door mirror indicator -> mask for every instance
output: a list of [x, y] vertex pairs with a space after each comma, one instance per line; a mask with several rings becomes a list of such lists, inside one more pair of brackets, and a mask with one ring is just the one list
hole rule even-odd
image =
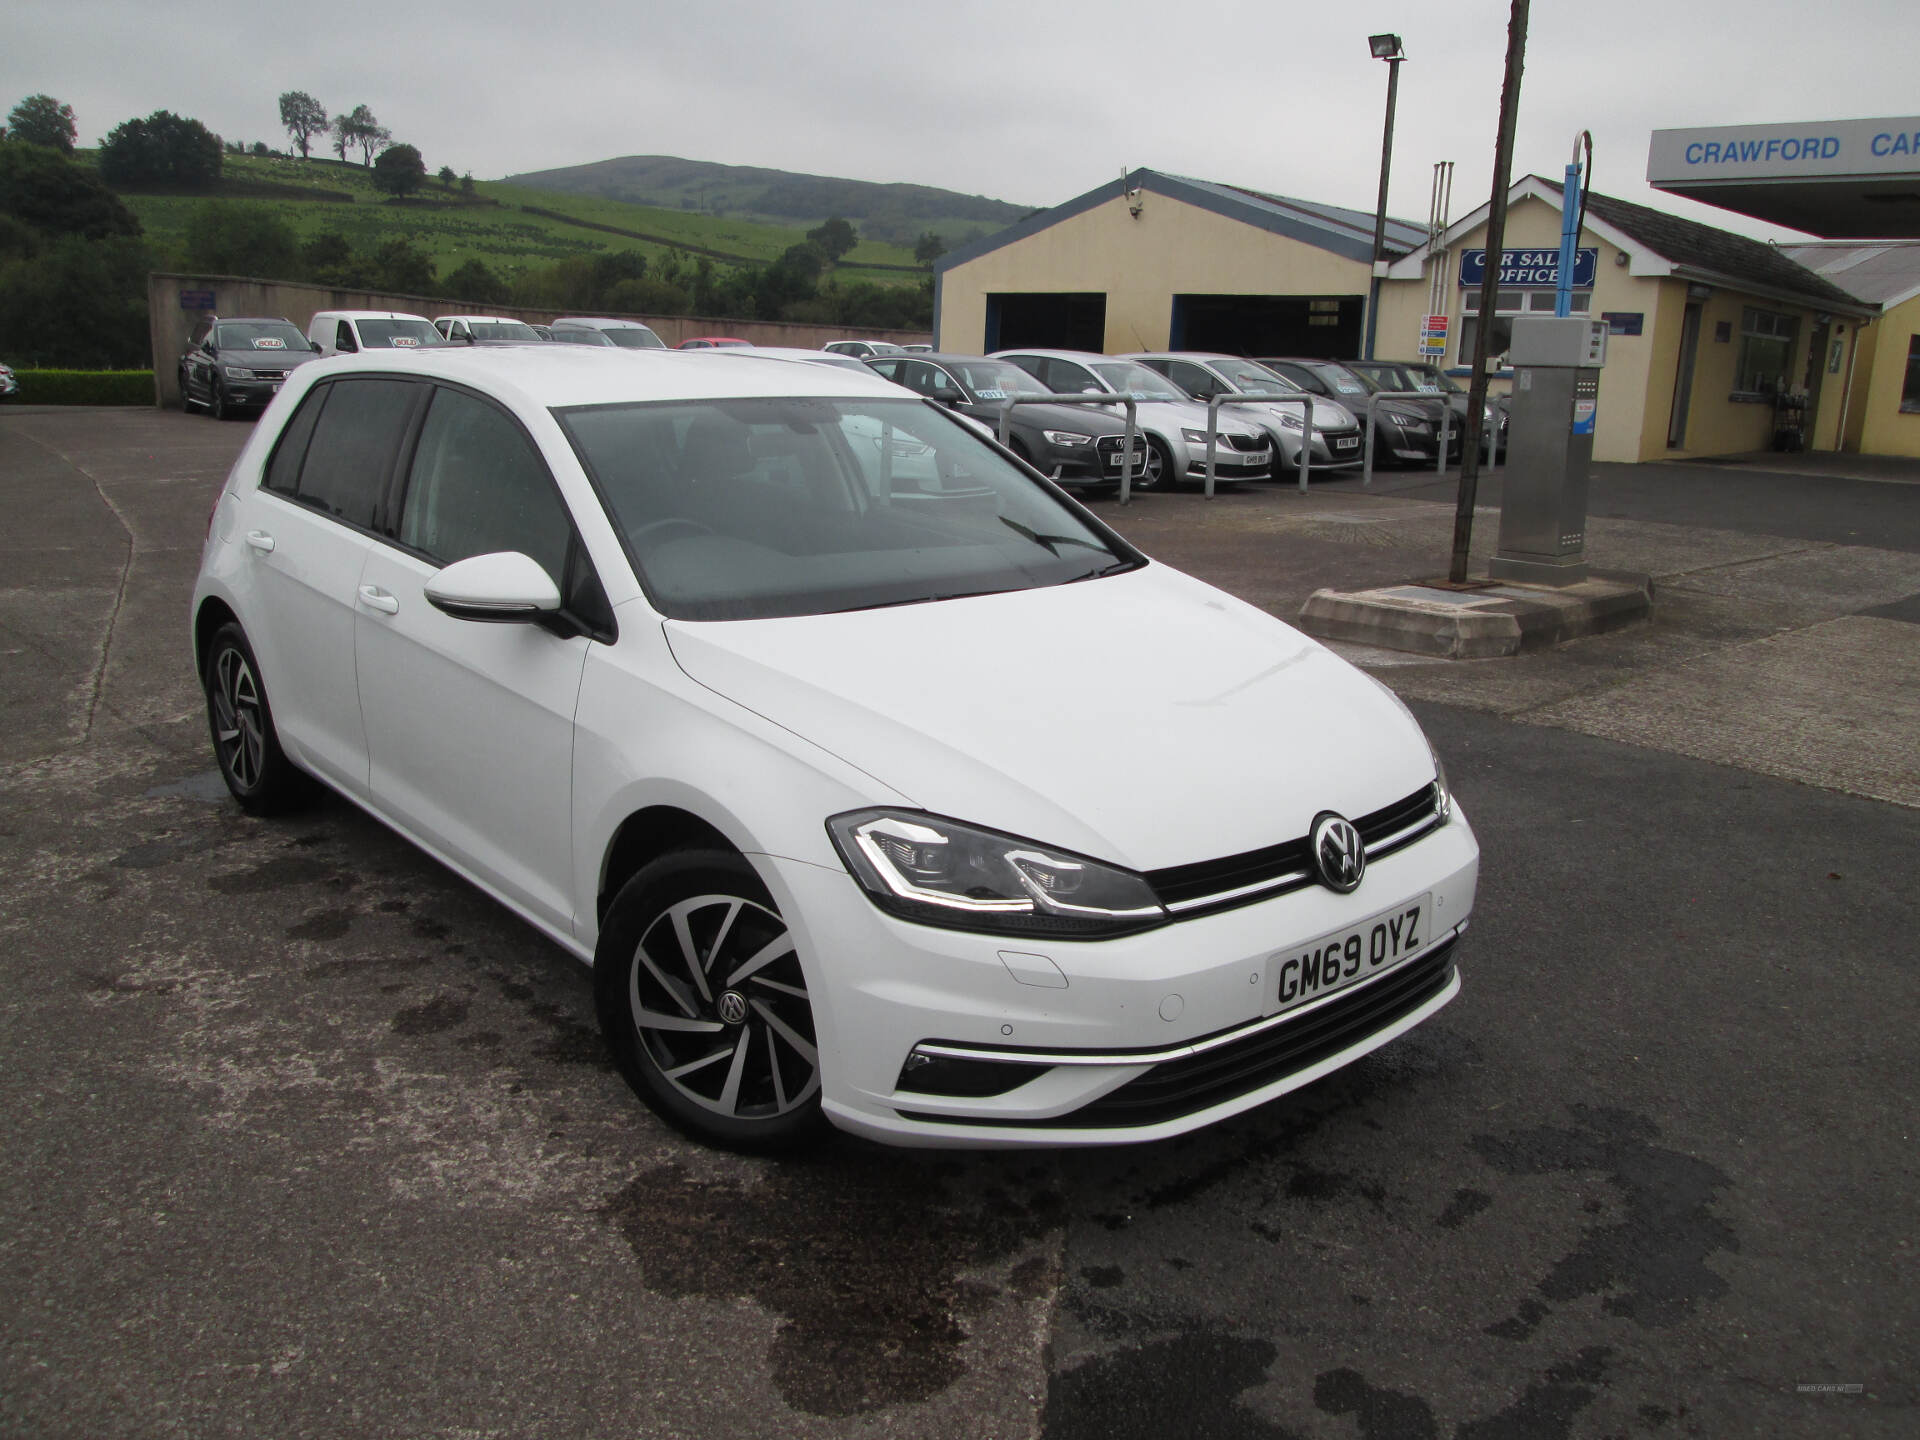
[[470, 557], [446, 566], [431, 578], [423, 589], [428, 602], [454, 618], [479, 622], [508, 623], [534, 621], [559, 611], [562, 602], [556, 583], [538, 563], [520, 552], [498, 552]]

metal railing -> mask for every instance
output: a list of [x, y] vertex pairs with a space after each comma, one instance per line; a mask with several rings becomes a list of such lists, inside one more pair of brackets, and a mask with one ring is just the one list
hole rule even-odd
[[[1219, 408], [1224, 405], [1270, 405], [1302, 403], [1304, 407], [1302, 442], [1298, 466], [1298, 485], [1303, 494], [1308, 488], [1308, 476], [1313, 440], [1313, 396], [1303, 393], [1298, 395], [1264, 396], [1229, 394], [1217, 394], [1208, 399], [1207, 453], [1205, 487], [1206, 498], [1213, 499], [1215, 487]], [[1275, 438], [1272, 442], [1276, 470], [1280, 462], [1280, 444]]]
[[[998, 426], [999, 444], [1010, 449], [1010, 420], [1015, 406], [1045, 404], [1102, 406], [1125, 405], [1126, 417], [1122, 455], [1121, 504], [1130, 504], [1132, 479], [1134, 472], [1134, 443], [1137, 433], [1137, 403], [1129, 394], [1096, 394], [1029, 396], [1008, 396], [1001, 402]], [[1099, 455], [1098, 437], [1089, 436], [1089, 442], [1097, 461]]]
[[[1447, 402], [1445, 395], [1429, 391], [1379, 391], [1368, 396], [1365, 412], [1363, 486], [1370, 486], [1374, 467], [1374, 443], [1376, 432], [1376, 402], [1384, 400], [1414, 400], [1437, 404], [1439, 408], [1439, 443], [1435, 465], [1436, 474], [1444, 474], [1447, 468], [1452, 434], [1452, 408]], [[1483, 431], [1488, 447], [1487, 468], [1492, 468], [1498, 461], [1498, 418], [1491, 422], [1483, 422]], [[1471, 435], [1470, 425], [1465, 434]]]

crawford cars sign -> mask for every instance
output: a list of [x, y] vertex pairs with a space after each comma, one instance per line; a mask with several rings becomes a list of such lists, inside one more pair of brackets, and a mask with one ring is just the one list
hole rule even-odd
[[1653, 131], [1646, 179], [1655, 186], [1733, 180], [1837, 176], [1878, 176], [1920, 172], [1920, 116], [1892, 119], [1812, 122]]

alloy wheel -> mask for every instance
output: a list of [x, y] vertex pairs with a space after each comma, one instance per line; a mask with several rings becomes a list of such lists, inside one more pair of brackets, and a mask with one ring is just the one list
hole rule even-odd
[[660, 910], [645, 929], [627, 968], [627, 999], [634, 1029], [650, 1063], [677, 1093], [701, 1109], [734, 1121], [775, 1120], [810, 1103], [819, 1087], [819, 1063], [810, 1002], [791, 936], [782, 918], [767, 906], [737, 895], [706, 894], [685, 898]]
[[251, 790], [260, 784], [266, 762], [265, 732], [259, 686], [246, 656], [230, 645], [220, 651], [215, 660], [211, 696], [213, 704], [215, 740], [227, 769], [242, 790]]

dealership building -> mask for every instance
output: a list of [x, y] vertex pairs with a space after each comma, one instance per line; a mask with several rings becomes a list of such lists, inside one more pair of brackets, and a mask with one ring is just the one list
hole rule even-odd
[[[1792, 251], [1600, 193], [1589, 193], [1577, 245], [1572, 307], [1608, 322], [1610, 337], [1595, 434], [1595, 459], [1629, 461], [1739, 453], [1770, 445], [1787, 396], [1811, 447], [1920, 455], [1920, 341], [1914, 341], [1920, 291], [1882, 313], [1883, 303], [1898, 292], [1885, 253], [1844, 264], [1810, 265]], [[936, 345], [967, 352], [1045, 345], [1112, 352], [1173, 348], [1261, 355], [1359, 356], [1372, 274], [1373, 215], [1209, 181], [1141, 169], [944, 257], [936, 267]], [[1656, 133], [1650, 160], [1652, 184], [1822, 236], [1920, 236], [1920, 119]], [[1480, 324], [1492, 327], [1491, 354], [1502, 357], [1514, 316], [1553, 312], [1562, 222], [1560, 184], [1528, 175], [1511, 186], [1494, 313], [1477, 313], [1485, 255], [1486, 206], [1440, 230], [1389, 220], [1374, 351], [1383, 358], [1430, 358], [1465, 378]], [[1847, 280], [1877, 277], [1867, 291]], [[1911, 257], [1914, 247], [1877, 247]]]

